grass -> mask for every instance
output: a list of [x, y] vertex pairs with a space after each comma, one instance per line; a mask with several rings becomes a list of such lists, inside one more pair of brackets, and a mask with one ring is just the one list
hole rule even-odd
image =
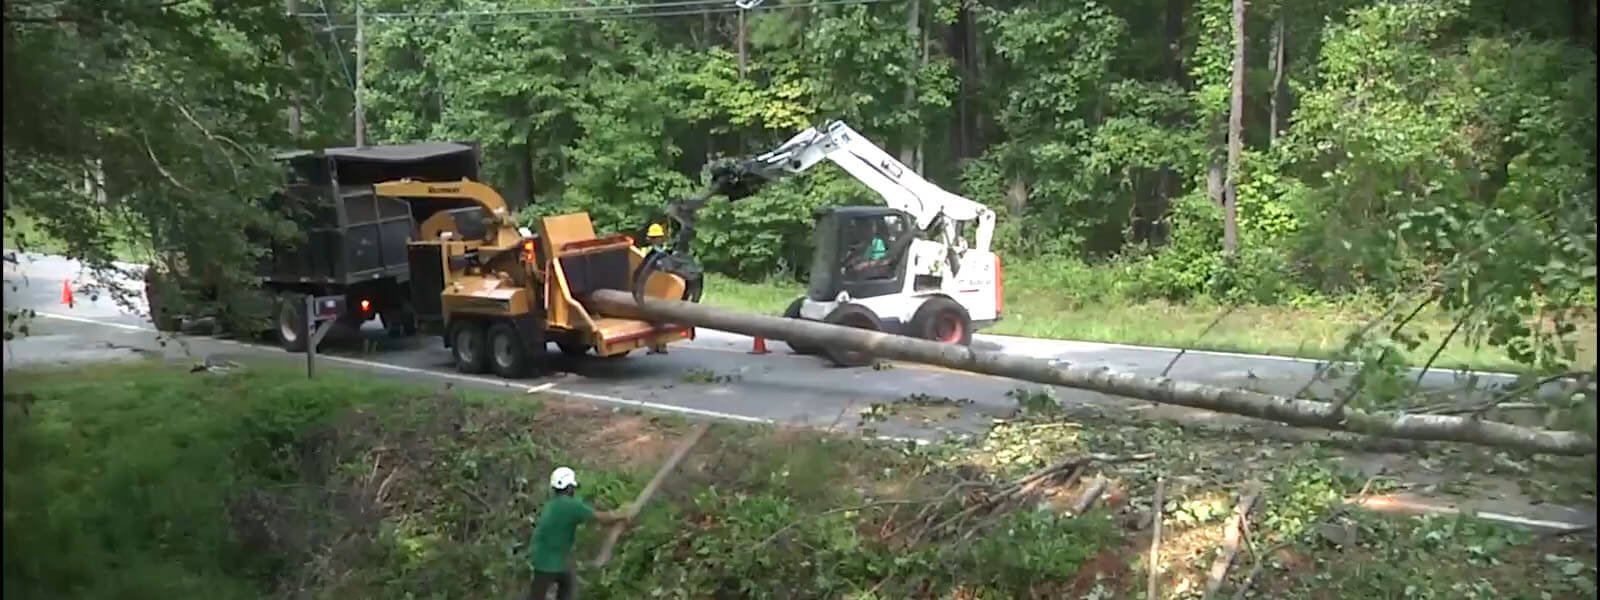
[[[1210, 302], [1180, 304], [1157, 301], [1131, 304], [1112, 302], [1085, 303], [1076, 296], [1062, 291], [1060, 282], [1050, 280], [1047, 269], [1008, 269], [1002, 320], [984, 333], [1053, 339], [1290, 356], [1318, 359], [1334, 358], [1341, 352], [1347, 338], [1384, 309], [1365, 305], [1308, 307], [1266, 306], [1241, 306], [1232, 311]], [[708, 274], [703, 303], [779, 315], [790, 302], [804, 292], [802, 285], [784, 281], [747, 282]], [[1501, 350], [1483, 345], [1470, 345], [1456, 338], [1433, 363], [1438, 367], [1517, 372], [1524, 369]], [[1425, 311], [1413, 321], [1414, 328], [1432, 340], [1444, 340], [1454, 323], [1438, 313]], [[1574, 337], [1578, 342], [1578, 364], [1594, 365], [1596, 357], [1595, 323], [1589, 321]], [[1425, 363], [1434, 346], [1426, 344], [1407, 358], [1414, 367]]]
[[[9, 251], [25, 250], [29, 252], [58, 255], [66, 255], [68, 251], [67, 245], [58, 238], [44, 231], [34, 216], [22, 210], [13, 208], [5, 210], [6, 222], [3, 234], [4, 248]], [[144, 245], [134, 241], [123, 225], [113, 225], [111, 234], [113, 239], [108, 249], [114, 260], [129, 262], [141, 262], [149, 259], [150, 253]]]
[[[237, 373], [189, 373], [184, 366], [143, 362], [72, 369], [9, 372], [5, 393], [5, 591], [28, 597], [262, 597], [520, 597], [527, 580], [523, 548], [544, 495], [542, 476], [559, 463], [577, 468], [585, 496], [605, 509], [631, 500], [689, 425], [686, 421], [515, 394], [444, 390], [330, 370], [311, 383], [277, 367], [249, 364]], [[1466, 519], [1393, 519], [1355, 513], [1336, 522], [1358, 532], [1359, 545], [1333, 548], [1316, 532], [1338, 501], [1363, 483], [1318, 446], [1281, 444], [1238, 434], [1199, 435], [1168, 427], [1055, 416], [1006, 421], [978, 440], [917, 448], [876, 445], [815, 432], [718, 424], [627, 533], [607, 568], [579, 570], [586, 596], [690, 598], [1142, 598], [1150, 487], [1157, 475], [1166, 477], [1162, 597], [1192, 597], [1235, 492], [1249, 480], [1269, 484], [1254, 541], [1282, 549], [1261, 559], [1242, 552], [1232, 582], [1260, 559], [1256, 598], [1388, 597], [1593, 597], [1596, 569], [1591, 545], [1580, 541], [1530, 536]], [[921, 511], [942, 520], [983, 498], [982, 486], [934, 504], [956, 482], [1005, 481], [1067, 456], [1089, 453], [1156, 453], [1149, 461], [1099, 467], [1075, 483], [1050, 481], [1029, 504], [977, 521], [984, 534], [916, 539]], [[1056, 511], [1094, 476], [1107, 477], [1109, 490], [1095, 509], [1073, 518]], [[963, 400], [908, 396], [889, 418], [919, 418]], [[578, 556], [593, 556], [601, 531], [581, 530]]]

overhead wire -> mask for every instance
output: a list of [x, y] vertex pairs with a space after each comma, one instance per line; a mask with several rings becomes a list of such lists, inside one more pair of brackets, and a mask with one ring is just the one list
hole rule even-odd
[[[782, 10], [834, 6], [878, 4], [905, 0], [823, 0], [804, 4], [786, 5], [764, 5], [743, 9], [725, 0], [677, 0], [672, 2], [623, 4], [610, 6], [584, 6], [565, 8], [504, 10], [500, 11], [457, 11], [368, 13], [366, 18], [386, 22], [397, 20], [465, 21], [469, 25], [488, 25], [504, 20], [513, 20], [524, 23], [585, 22], [625, 19], [654, 18]], [[301, 15], [307, 17], [320, 16], [326, 18], [330, 29], [350, 29], [355, 25], [334, 25], [329, 14], [319, 15]], [[640, 12], [625, 12], [642, 9], [658, 9], [665, 7], [679, 10], [644, 10]]]
[[340, 67], [352, 90], [358, 86], [354, 76], [346, 62], [344, 52], [338, 38], [338, 27], [334, 25], [330, 16], [332, 14], [328, 6], [328, 0], [319, 0], [324, 12], [322, 14], [331, 42], [334, 47]]

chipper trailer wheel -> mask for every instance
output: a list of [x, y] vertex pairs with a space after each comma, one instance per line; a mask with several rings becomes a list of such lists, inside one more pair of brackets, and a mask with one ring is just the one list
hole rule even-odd
[[503, 378], [516, 379], [525, 377], [530, 373], [534, 357], [533, 346], [542, 347], [543, 343], [528, 343], [533, 340], [525, 340], [512, 323], [500, 320], [490, 327], [487, 334], [487, 347], [489, 351], [489, 363], [495, 374]]
[[465, 319], [452, 321], [449, 330], [452, 353], [458, 371], [465, 374], [481, 374], [487, 370], [489, 361], [484, 327], [479, 323]]

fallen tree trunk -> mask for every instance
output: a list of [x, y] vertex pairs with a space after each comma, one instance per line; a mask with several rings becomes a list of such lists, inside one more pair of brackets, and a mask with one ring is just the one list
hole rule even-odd
[[587, 297], [584, 304], [604, 314], [648, 319], [655, 322], [680, 324], [823, 347], [834, 347], [882, 358], [900, 360], [1163, 403], [1241, 415], [1293, 425], [1411, 440], [1460, 442], [1535, 453], [1580, 456], [1596, 454], [1596, 439], [1583, 433], [1545, 430], [1458, 416], [1367, 412], [1346, 407], [1337, 412], [1332, 404], [1159, 377], [1148, 377], [1102, 368], [1086, 368], [1044, 360], [811, 321], [740, 312], [707, 305], [650, 298], [639, 305], [629, 293], [613, 290], [598, 290]]

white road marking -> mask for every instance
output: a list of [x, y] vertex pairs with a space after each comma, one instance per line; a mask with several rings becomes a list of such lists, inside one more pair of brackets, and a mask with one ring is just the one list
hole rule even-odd
[[[531, 393], [536, 391], [606, 403], [741, 422], [772, 425], [778, 423], [771, 419], [710, 410], [628, 399], [598, 394], [560, 389], [553, 383], [548, 383], [526, 389]], [[503, 387], [520, 387], [525, 384], [515, 381], [414, 368], [334, 355], [318, 355], [318, 358], [366, 367]], [[37, 315], [42, 317], [140, 332], [157, 332], [152, 328], [98, 321], [81, 317], [38, 311]], [[206, 337], [206, 341], [216, 342], [260, 350], [264, 346], [224, 339]]]
[[[97, 325], [132, 331], [153, 332], [157, 331], [153, 328], [123, 324], [99, 321], [82, 317], [53, 313], [42, 311], [35, 311], [36, 316], [81, 323]], [[216, 340], [219, 341], [230, 341], [228, 340]]]

